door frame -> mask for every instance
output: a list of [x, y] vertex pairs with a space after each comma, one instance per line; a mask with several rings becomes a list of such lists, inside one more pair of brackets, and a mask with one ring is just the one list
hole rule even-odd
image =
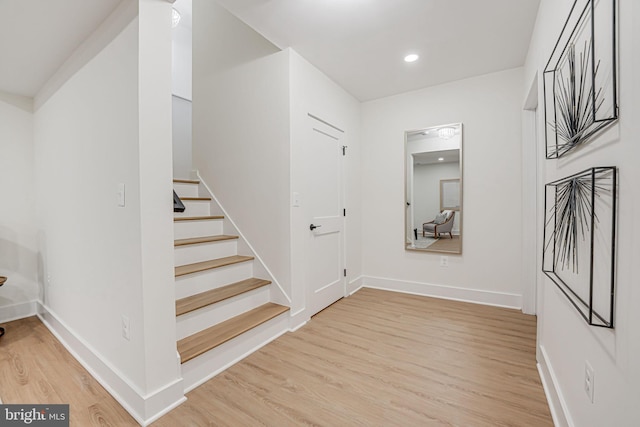
[[[338, 143], [338, 149], [343, 149], [343, 155], [339, 156], [340, 160], [339, 199], [343, 210], [344, 210], [340, 220], [342, 224], [342, 235], [340, 241], [342, 254], [341, 255], [341, 267], [346, 270], [347, 256], [347, 222], [344, 213], [346, 210], [346, 180], [347, 176], [346, 163], [345, 159], [347, 150], [346, 139], [347, 132], [339, 127], [309, 112], [307, 116], [308, 131], [314, 132], [315, 131], [327, 135], [332, 138], [336, 138]], [[319, 310], [311, 314], [312, 307], [311, 298], [311, 286], [307, 280], [305, 288], [305, 310], [310, 313], [309, 318], [323, 310]], [[347, 296], [347, 289], [348, 275], [340, 274], [341, 299]], [[318, 129], [312, 125], [319, 124], [337, 131], [337, 137], [326, 131], [326, 129]], [[315, 237], [310, 235], [307, 241], [307, 254], [311, 254], [309, 243]], [[308, 220], [310, 225], [313, 218], [312, 212], [309, 212]], [[308, 274], [308, 269], [305, 267], [305, 274]]]

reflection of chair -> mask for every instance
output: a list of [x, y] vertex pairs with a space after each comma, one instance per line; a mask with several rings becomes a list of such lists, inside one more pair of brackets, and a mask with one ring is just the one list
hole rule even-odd
[[425, 237], [425, 233], [433, 233], [436, 238], [442, 233], [448, 233], [452, 239], [452, 234], [451, 232], [453, 227], [455, 212], [453, 211], [444, 210], [442, 213], [438, 214], [434, 220], [427, 223], [423, 223], [423, 237]]

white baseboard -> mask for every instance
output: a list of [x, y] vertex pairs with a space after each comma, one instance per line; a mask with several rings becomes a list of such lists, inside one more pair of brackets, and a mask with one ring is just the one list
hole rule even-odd
[[351, 281], [347, 284], [346, 295], [349, 296], [353, 295], [356, 292], [363, 287], [363, 277], [365, 277], [361, 275]]
[[289, 332], [295, 332], [306, 324], [310, 319], [307, 312], [306, 308], [302, 308], [296, 312], [291, 314], [290, 328]]
[[558, 386], [558, 381], [545, 349], [541, 344], [539, 347], [541, 359], [537, 363], [538, 370], [548, 403], [555, 427], [573, 427], [575, 426], [568, 410], [567, 405], [560, 388]]
[[517, 294], [513, 294], [455, 287], [449, 286], [385, 278], [368, 276], [362, 276], [362, 287], [407, 293], [411, 294], [479, 304], [509, 308], [516, 309], [521, 309], [522, 301], [522, 296]]
[[2, 306], [0, 312], [0, 323], [4, 323], [29, 317], [37, 315], [37, 301], [34, 300], [21, 303], [6, 306]]
[[116, 368], [104, 359], [100, 355], [94, 348], [81, 338], [76, 335], [50, 308], [39, 302], [37, 306], [37, 314], [40, 319], [51, 332], [83, 367], [87, 370], [140, 425], [146, 426], [185, 401], [182, 377], [177, 379], [161, 388], [150, 393], [145, 393], [133, 384]]

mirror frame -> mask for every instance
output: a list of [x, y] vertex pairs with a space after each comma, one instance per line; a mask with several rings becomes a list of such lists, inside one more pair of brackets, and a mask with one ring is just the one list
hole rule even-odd
[[[406, 251], [442, 253], [461, 255], [463, 246], [463, 179], [463, 147], [464, 135], [462, 122], [459, 122], [409, 130], [404, 131], [404, 196], [405, 200], [404, 209], [404, 224], [403, 243]], [[459, 192], [459, 196], [460, 200], [458, 213], [459, 217], [459, 231], [460, 247], [459, 251], [452, 251], [439, 249], [421, 248], [412, 247], [407, 244], [407, 240], [412, 237], [406, 234], [414, 229], [409, 223], [408, 206], [415, 201], [408, 201], [408, 186], [409, 160], [408, 140], [410, 135], [435, 129], [445, 128], [447, 127], [459, 127], [460, 131], [459, 164], [459, 181], [460, 185]], [[443, 184], [439, 181], [438, 185], [439, 187]], [[440, 203], [442, 197], [440, 193]]]

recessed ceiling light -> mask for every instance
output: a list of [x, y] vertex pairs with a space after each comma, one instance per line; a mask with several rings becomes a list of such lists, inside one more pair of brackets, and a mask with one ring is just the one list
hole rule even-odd
[[444, 161], [444, 159], [445, 158], [442, 157], [438, 158], [438, 161]]
[[410, 54], [404, 57], [404, 61], [409, 63], [414, 62], [419, 59], [419, 56], [416, 54]]

